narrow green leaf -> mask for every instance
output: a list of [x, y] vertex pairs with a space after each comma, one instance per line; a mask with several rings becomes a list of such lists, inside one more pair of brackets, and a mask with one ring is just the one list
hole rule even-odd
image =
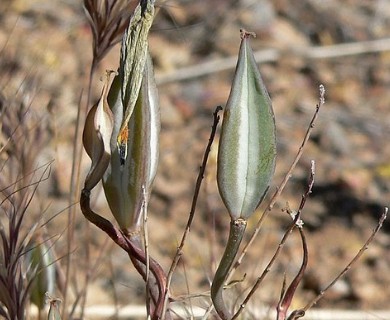
[[239, 55], [232, 87], [225, 110], [219, 147], [217, 177], [220, 194], [233, 220], [240, 218], [247, 219], [256, 209], [264, 197], [267, 191], [274, 172], [276, 153], [276, 141], [274, 116], [271, 101], [262, 80], [249, 43], [249, 33], [243, 32]]

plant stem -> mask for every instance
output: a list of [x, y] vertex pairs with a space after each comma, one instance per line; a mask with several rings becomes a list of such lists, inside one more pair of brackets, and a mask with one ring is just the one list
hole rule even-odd
[[240, 219], [230, 221], [230, 231], [227, 245], [226, 246], [225, 251], [215, 275], [211, 288], [211, 294], [212, 300], [216, 310], [220, 317], [224, 320], [230, 320], [232, 317], [232, 315], [228, 309], [223, 298], [223, 293], [224, 285], [237, 253], [244, 234], [247, 223], [246, 220]]
[[213, 143], [217, 127], [220, 117], [218, 114], [223, 108], [219, 105], [215, 110], [213, 114], [213, 122], [208, 144], [205, 150], [203, 157], [202, 164], [200, 167], [199, 172], [196, 183], [189, 216], [188, 221], [179, 246], [178, 247], [167, 276], [167, 284], [165, 294], [165, 298], [162, 319], [164, 319], [166, 309], [168, 305], [169, 295], [168, 293], [173, 275], [176, 268], [182, 255], [182, 251], [186, 240], [189, 233], [195, 215], [195, 211], [200, 190], [202, 182], [205, 172], [209, 154], [211, 150], [212, 143]]
[[[143, 277], [144, 275], [146, 261], [145, 252], [131, 239], [124, 234], [122, 230], [119, 229], [108, 220], [94, 212], [90, 207], [90, 191], [84, 188], [81, 193], [80, 204], [81, 209], [84, 216], [88, 220], [103, 231], [120, 247], [131, 257], [138, 262], [134, 265]], [[155, 308], [151, 315], [151, 320], [156, 320], [161, 319], [164, 303], [164, 294], [166, 286], [166, 276], [162, 268], [155, 260], [150, 258], [150, 271], [154, 278], [155, 278], [158, 289], [158, 295]], [[141, 264], [145, 267], [141, 270], [136, 267], [141, 265]]]

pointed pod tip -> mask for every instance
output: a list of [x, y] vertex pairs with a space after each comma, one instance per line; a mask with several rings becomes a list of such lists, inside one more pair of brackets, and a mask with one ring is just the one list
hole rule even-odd
[[251, 32], [244, 29], [240, 29], [240, 36], [242, 40], [247, 39], [251, 37], [256, 38], [256, 34], [255, 32]]

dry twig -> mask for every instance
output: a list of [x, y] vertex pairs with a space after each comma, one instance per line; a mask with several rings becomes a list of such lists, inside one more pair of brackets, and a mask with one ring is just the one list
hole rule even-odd
[[372, 232], [370, 236], [364, 244], [359, 251], [343, 270], [330, 282], [328, 286], [327, 286], [311, 301], [301, 310], [306, 311], [316, 304], [333, 285], [350, 270], [355, 263], [360, 259], [363, 254], [368, 248], [371, 243], [383, 225], [383, 224], [387, 217], [388, 211], [388, 207], [385, 207], [383, 212], [375, 228]]
[[194, 216], [201, 185], [206, 167], [209, 155], [216, 131], [220, 116], [217, 114], [222, 110], [221, 106], [218, 106], [213, 114], [214, 119], [211, 132], [208, 144], [204, 153], [202, 164], [200, 167], [199, 172], [197, 179], [194, 193], [190, 212], [186, 227], [181, 240], [180, 244], [177, 249], [176, 253], [167, 276], [167, 284], [165, 294], [165, 301], [163, 311], [164, 313], [166, 309], [168, 302], [169, 297], [168, 293], [170, 286], [171, 280], [175, 269], [182, 255], [182, 251], [188, 234], [190, 230]]
[[301, 214], [307, 199], [312, 190], [314, 182], [315, 168], [313, 160], [312, 162], [311, 172], [307, 189], [301, 200], [299, 208], [296, 214], [292, 216], [292, 212], [289, 212], [293, 220], [293, 222], [284, 234], [274, 254], [266, 267], [260, 277], [258, 277], [252, 288], [235, 314], [232, 319], [237, 319], [240, 314], [243, 310], [250, 299], [256, 291], [266, 276], [270, 271], [274, 263], [275, 262], [288, 238], [291, 234], [295, 227], [298, 227], [300, 232], [304, 252], [302, 265], [299, 272], [285, 293], [284, 292], [278, 305], [278, 313], [283, 309], [285, 313], [290, 305], [296, 289], [302, 278], [308, 262], [308, 255], [306, 242], [302, 228], [303, 223], [301, 220]]

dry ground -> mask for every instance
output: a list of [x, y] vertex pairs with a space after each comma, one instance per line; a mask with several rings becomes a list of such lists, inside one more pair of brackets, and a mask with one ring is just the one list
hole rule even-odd
[[[221, 64], [238, 53], [240, 27], [256, 32], [258, 36], [251, 42], [255, 51], [273, 49], [269, 58], [259, 68], [273, 101], [278, 133], [278, 156], [276, 173], [271, 190], [279, 184], [299, 147], [318, 99], [318, 86], [322, 83], [326, 88], [326, 101], [305, 152], [289, 184], [270, 215], [261, 234], [236, 277], [248, 276], [236, 290], [243, 292], [266, 264], [289, 220], [281, 210], [288, 201], [292, 209], [298, 206], [309, 172], [310, 160], [316, 159], [316, 180], [312, 196], [306, 206], [303, 216], [308, 234], [310, 260], [307, 273], [294, 305], [300, 307], [347, 264], [369, 235], [383, 209], [390, 201], [390, 2], [384, 0], [368, 1], [312, 1], [258, 0], [226, 1], [221, 0], [201, 1], [170, 0], [159, 3], [159, 11], [149, 41], [159, 83], [162, 122], [161, 141], [161, 160], [150, 205], [149, 231], [151, 251], [164, 268], [168, 268], [187, 218], [195, 180], [212, 121], [212, 112], [217, 105], [224, 105], [228, 96], [234, 65], [221, 68]], [[36, 155], [33, 167], [55, 158], [51, 179], [42, 186], [39, 196], [44, 205], [51, 204], [45, 215], [47, 220], [67, 206], [72, 160], [72, 144], [80, 96], [84, 104], [91, 53], [91, 33], [79, 1], [73, 0], [2, 0], [0, 7], [0, 92], [5, 99], [22, 99], [26, 105], [31, 105], [30, 116], [39, 120], [42, 134], [29, 140]], [[207, 291], [226, 237], [229, 219], [219, 198], [215, 183], [215, 152], [214, 148], [190, 238], [174, 282], [173, 292], [177, 295]], [[320, 307], [365, 309], [387, 309], [390, 292], [389, 222], [358, 265], [319, 303]], [[121, 303], [142, 303], [143, 285], [123, 254], [108, 243], [107, 253], [95, 271], [89, 297], [91, 303], [108, 303], [116, 299]], [[277, 301], [284, 271], [290, 280], [299, 267], [301, 250], [298, 238], [292, 237], [283, 255], [254, 299], [272, 307]], [[84, 260], [83, 240], [85, 224], [77, 206], [72, 258], [80, 277], [87, 266]], [[92, 101], [96, 101], [102, 85], [99, 79], [106, 69], [117, 69], [119, 49], [117, 45], [103, 61], [94, 80]], [[105, 240], [104, 235], [94, 227], [89, 231], [93, 239], [90, 265], [96, 259]], [[50, 223], [49, 233], [61, 234], [68, 221], [66, 209]], [[66, 253], [65, 234], [56, 244], [59, 257]], [[102, 212], [109, 212], [101, 193], [94, 204]], [[83, 177], [90, 161], [84, 156], [82, 164]], [[350, 51], [339, 44], [356, 43], [357, 47]], [[385, 39], [376, 47], [367, 41]], [[39, 215], [39, 210], [32, 210], [31, 216]], [[249, 235], [254, 226], [254, 220], [249, 226]]]

